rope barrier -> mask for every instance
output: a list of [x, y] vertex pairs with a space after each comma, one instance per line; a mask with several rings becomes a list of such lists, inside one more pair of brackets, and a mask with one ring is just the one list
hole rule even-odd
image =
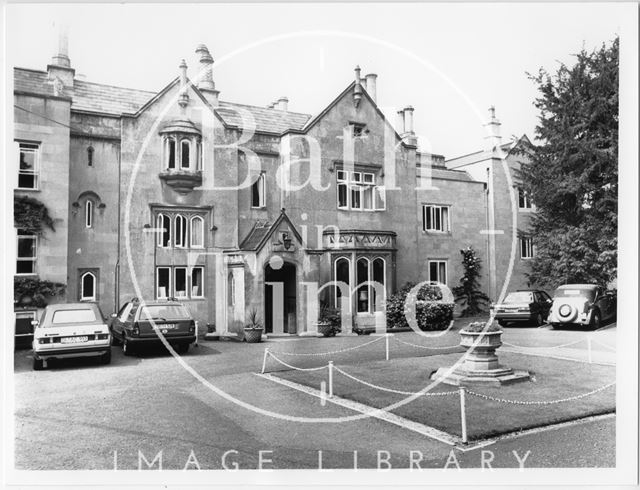
[[457, 391], [443, 392], [409, 392], [387, 388], [370, 383], [366, 381], [360, 379], [354, 376], [335, 366], [334, 365], [333, 369], [350, 379], [357, 382], [369, 387], [383, 391], [397, 394], [406, 395], [415, 395], [434, 396], [438, 396], [455, 395], [459, 393]]
[[524, 346], [518, 345], [503, 341], [502, 344], [508, 346], [523, 349], [533, 349], [537, 350], [542, 349], [553, 349], [557, 348], [566, 347], [572, 345], [578, 344], [585, 341], [585, 339], [581, 339], [576, 341], [564, 344], [557, 345], [553, 346]]
[[403, 341], [395, 337], [396, 340], [401, 343], [407, 345], [418, 348], [426, 349], [431, 350], [445, 350], [449, 349], [458, 348], [461, 346], [458, 344], [451, 346], [426, 346]]
[[519, 405], [549, 405], [567, 402], [576, 400], [587, 397], [607, 389], [615, 385], [617, 382], [613, 382], [589, 392], [561, 399], [546, 401], [526, 401], [514, 400], [499, 398], [484, 394], [475, 392], [468, 389], [466, 390], [468, 394], [477, 397], [492, 401], [503, 403]]
[[312, 368], [302, 368], [291, 365], [279, 359], [275, 356], [271, 352], [267, 351], [267, 355], [268, 355], [281, 364], [291, 369], [301, 371], [317, 371], [322, 370], [327, 368], [327, 366], [323, 366]]
[[347, 348], [337, 350], [333, 351], [318, 353], [306, 353], [284, 352], [276, 352], [276, 354], [281, 355], [295, 356], [299, 357], [306, 356], [323, 356], [341, 353], [353, 350], [381, 341], [385, 337], [380, 337], [375, 339], [359, 345]]

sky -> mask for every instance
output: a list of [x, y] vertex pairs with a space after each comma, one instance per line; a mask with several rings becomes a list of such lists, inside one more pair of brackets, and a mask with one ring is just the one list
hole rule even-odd
[[206, 43], [215, 61], [214, 78], [222, 100], [264, 106], [283, 95], [289, 98], [289, 110], [317, 115], [354, 79], [354, 67], [359, 64], [363, 74], [378, 73], [378, 104], [394, 123], [396, 111], [410, 104], [415, 108], [415, 127], [422, 149], [451, 158], [482, 149], [488, 106], [495, 105], [504, 140], [525, 134], [533, 139], [538, 114], [533, 104], [538, 91], [526, 73], [537, 73], [541, 66], [553, 72], [560, 62], [572, 64], [573, 55], [584, 48], [590, 51], [613, 39], [637, 14], [634, 4], [557, 3], [535, 4], [460, 4], [379, 3], [263, 4], [182, 4], [6, 5], [6, 65], [45, 70], [57, 48], [56, 33], [60, 24], [68, 25], [71, 65], [91, 82], [158, 91], [177, 75], [180, 59], [186, 59], [193, 77], [197, 67], [196, 45]]

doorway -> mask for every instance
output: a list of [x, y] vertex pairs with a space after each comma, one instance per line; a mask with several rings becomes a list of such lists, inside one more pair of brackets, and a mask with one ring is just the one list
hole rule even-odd
[[[284, 261], [279, 269], [273, 269], [268, 263], [265, 267], [264, 275], [265, 289], [264, 293], [265, 315], [265, 333], [284, 334], [293, 334], [297, 333], [296, 309], [296, 265]], [[274, 298], [277, 303], [278, 304], [274, 304]]]

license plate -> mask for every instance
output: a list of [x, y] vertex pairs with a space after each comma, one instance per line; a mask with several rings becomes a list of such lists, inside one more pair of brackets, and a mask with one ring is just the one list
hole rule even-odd
[[80, 336], [76, 337], [71, 337], [63, 338], [61, 339], [61, 343], [67, 344], [71, 344], [87, 342], [88, 340], [88, 336]]
[[158, 328], [160, 328], [162, 330], [174, 329], [178, 327], [177, 326], [176, 324], [162, 324], [164, 325], [159, 325]]

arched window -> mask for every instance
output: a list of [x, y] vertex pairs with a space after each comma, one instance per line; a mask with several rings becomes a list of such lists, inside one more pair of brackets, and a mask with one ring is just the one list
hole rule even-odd
[[235, 280], [231, 271], [228, 275], [228, 280], [227, 285], [228, 289], [227, 294], [228, 305], [230, 306], [234, 306], [235, 304]]
[[[382, 258], [376, 258], [373, 262], [372, 269], [372, 273], [374, 284], [372, 287], [372, 294], [374, 311], [384, 311], [384, 303], [386, 299], [386, 261]], [[377, 296], [378, 291], [382, 293], [382, 297]]]
[[94, 147], [90, 146], [87, 149], [87, 162], [88, 166], [93, 166]]
[[96, 278], [94, 274], [90, 272], [86, 272], [81, 276], [80, 285], [80, 300], [85, 301], [96, 301]]
[[370, 311], [369, 304], [369, 292], [370, 286], [366, 284], [369, 280], [369, 260], [365, 258], [358, 258], [356, 266], [356, 278], [357, 290], [356, 294], [357, 310], [358, 313], [366, 313]]
[[171, 242], [171, 221], [169, 217], [163, 214], [158, 214], [157, 219], [156, 225], [157, 231], [157, 245], [160, 247], [169, 247]]
[[92, 228], [93, 222], [93, 214], [94, 206], [93, 201], [89, 200], [87, 200], [85, 206], [85, 227], [88, 228]]
[[195, 216], [191, 218], [190, 228], [191, 226], [190, 243], [190, 247], [195, 248], [200, 248], [204, 247], [204, 221], [202, 217], [198, 216]]
[[181, 169], [188, 169], [190, 166], [190, 147], [191, 149], [190, 141], [185, 139], [181, 141]]
[[346, 302], [347, 307], [347, 311], [351, 311], [350, 304], [350, 263], [349, 259], [343, 257], [336, 260], [335, 265], [335, 281], [347, 284], [347, 291], [343, 291], [337, 284], [335, 287], [335, 307], [341, 310], [344, 302]]
[[168, 137], [166, 140], [166, 163], [168, 169], [175, 169], [176, 165], [176, 143], [174, 138]]
[[187, 247], [187, 219], [182, 215], [178, 214], [175, 218], [175, 247]]

